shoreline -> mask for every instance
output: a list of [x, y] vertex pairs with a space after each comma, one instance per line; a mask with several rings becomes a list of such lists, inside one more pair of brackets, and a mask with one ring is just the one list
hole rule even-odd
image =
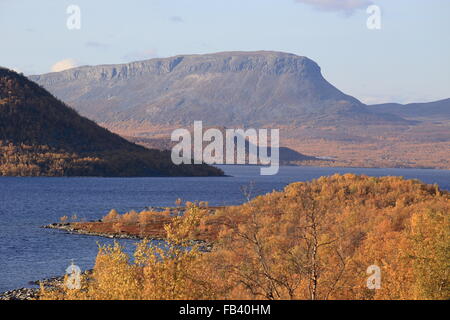
[[[64, 283], [64, 276], [59, 276], [55, 277], [47, 278], [41, 280], [31, 281], [28, 282], [30, 286], [37, 286], [37, 288], [29, 287], [25, 287], [9, 290], [4, 292], [0, 292], [0, 301], [10, 300], [38, 300], [40, 291], [39, 285], [42, 285], [46, 288], [50, 288], [61, 287]], [[161, 237], [146, 237], [137, 235], [120, 233], [113, 233], [115, 234], [90, 231], [80, 228], [74, 227], [74, 223], [66, 222], [68, 223], [53, 223], [41, 226], [40, 228], [47, 229], [57, 230], [71, 234], [102, 237], [112, 239], [130, 239], [141, 240], [145, 239], [157, 241], [164, 241], [165, 239]], [[212, 248], [212, 243], [201, 240], [193, 240], [193, 243], [201, 244], [201, 250], [208, 253]]]
[[[107, 233], [91, 231], [86, 230], [81, 228], [77, 228], [72, 225], [75, 224], [79, 224], [79, 222], [72, 223], [54, 223], [47, 225], [41, 226], [41, 228], [46, 229], [51, 229], [55, 230], [64, 231], [68, 234], [83, 235], [90, 236], [94, 236], [112, 239], [119, 239], [144, 240], [144, 239], [152, 241], [163, 241], [167, 240], [163, 237], [148, 237], [139, 235], [123, 233]], [[200, 245], [200, 250], [207, 252], [211, 250], [213, 246], [212, 242], [203, 240], [190, 240], [191, 243]], [[35, 282], [38, 283], [38, 281]]]
[[[389, 166], [353, 165], [342, 163], [337, 163], [334, 165], [323, 165], [319, 163], [298, 163], [281, 163], [279, 167], [309, 167], [313, 168], [346, 169], [367, 169], [390, 170], [423, 170], [450, 171], [450, 167], [449, 167], [418, 165], [417, 166], [405, 165]], [[144, 176], [94, 176], [60, 176], [38, 175], [40, 176], [32, 175], [0, 175], [0, 178], [56, 178], [54, 179], [63, 178], [96, 178], [111, 179], [134, 178], [140, 179], [151, 178], [172, 178], [176, 179], [183, 178], [232, 178], [234, 175], [226, 174], [215, 176], [152, 176], [148, 177]], [[248, 165], [250, 164], [238, 165], [234, 164], [232, 165], [222, 164], [220, 165], [212, 165], [218, 167], [235, 167], [239, 166], [258, 167], [265, 167], [261, 165]]]
[[[138, 235], [134, 235], [121, 233], [106, 233], [91, 231], [86, 230], [81, 228], [77, 228], [73, 226], [73, 223], [54, 223], [46, 225], [40, 227], [46, 229], [52, 229], [57, 230], [64, 231], [68, 234], [73, 234], [102, 237], [113, 239], [134, 239], [141, 240], [146, 238]], [[148, 238], [146, 239], [153, 240], [164, 240], [164, 238]]]
[[38, 300], [40, 295], [40, 285], [43, 285], [45, 288], [50, 289], [63, 286], [64, 284], [64, 280], [65, 276], [56, 276], [58, 277], [53, 277], [35, 281], [30, 281], [29, 284], [31, 286], [37, 286], [37, 288], [28, 287], [24, 287], [3, 292], [0, 292], [0, 301], [16, 301], [21, 300], [19, 301], [30, 300]]

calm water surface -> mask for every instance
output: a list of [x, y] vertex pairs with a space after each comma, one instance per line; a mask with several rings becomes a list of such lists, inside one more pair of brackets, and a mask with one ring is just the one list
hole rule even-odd
[[[259, 167], [224, 166], [225, 173], [233, 177], [193, 178], [20, 178], [0, 177], [0, 292], [30, 285], [28, 281], [62, 275], [72, 260], [83, 269], [92, 268], [97, 251], [97, 242], [103, 244], [112, 243], [112, 240], [98, 237], [78, 235], [70, 235], [60, 231], [38, 228], [43, 225], [58, 221], [61, 216], [77, 214], [78, 218], [84, 218], [88, 220], [99, 219], [113, 208], [122, 213], [131, 209], [140, 210], [149, 206], [173, 206], [176, 199], [208, 201], [212, 205], [229, 205], [242, 203], [244, 198], [240, 190], [241, 186], [254, 182], [255, 195], [281, 189], [289, 183], [297, 181], [304, 181], [335, 173], [354, 173], [375, 176], [393, 175], [419, 179], [427, 183], [437, 183], [442, 188], [450, 190], [450, 170], [410, 169], [375, 169], [296, 167], [282, 167], [276, 176], [259, 176]], [[135, 240], [122, 240], [121, 242], [131, 253]]]

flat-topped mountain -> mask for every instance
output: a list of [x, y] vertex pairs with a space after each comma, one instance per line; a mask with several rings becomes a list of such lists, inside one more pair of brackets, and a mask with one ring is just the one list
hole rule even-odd
[[372, 112], [358, 100], [340, 91], [323, 78], [320, 67], [313, 61], [305, 57], [287, 53], [259, 51], [260, 52], [228, 52], [200, 55], [182, 55], [169, 58], [154, 59], [117, 65], [84, 66], [60, 72], [29, 77], [43, 86], [82, 114], [107, 126], [148, 123], [165, 125], [190, 124], [195, 120], [203, 120], [206, 125], [235, 126], [287, 125], [291, 124], [320, 123], [362, 124], [369, 123], [407, 123], [404, 119], [394, 115]]
[[38, 85], [25, 77], [7, 69], [0, 68], [0, 149], [0, 175], [39, 175], [62, 176], [160, 176], [173, 175], [177, 176], [188, 175], [222, 175], [221, 170], [206, 165], [194, 166], [177, 166], [172, 163], [169, 151], [150, 150], [132, 143], [113, 133], [99, 126], [94, 122], [81, 116]]
[[[427, 110], [421, 109], [425, 116], [417, 117], [418, 113], [414, 114], [399, 112], [389, 106], [370, 107], [342, 92], [329, 83], [322, 75], [320, 67], [308, 58], [287, 53], [259, 51], [255, 52], [228, 52], [200, 55], [184, 55], [168, 58], [161, 58], [116, 65], [84, 66], [60, 72], [34, 76], [30, 77], [82, 114], [120, 135], [151, 139], [159, 145], [170, 144], [170, 135], [173, 130], [181, 127], [191, 129], [194, 120], [203, 120], [205, 127], [226, 128], [280, 128], [280, 145], [292, 149], [299, 153], [334, 161], [327, 161], [324, 165], [384, 167], [423, 167], [450, 168], [448, 152], [450, 140], [449, 121], [436, 121], [445, 110], [438, 104]], [[426, 117], [428, 111], [435, 114], [434, 118]]]

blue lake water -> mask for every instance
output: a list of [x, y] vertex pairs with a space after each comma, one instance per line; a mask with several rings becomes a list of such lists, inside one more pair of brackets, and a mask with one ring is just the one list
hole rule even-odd
[[[380, 176], [388, 175], [419, 179], [427, 183], [437, 183], [441, 188], [450, 190], [450, 170], [409, 169], [318, 168], [314, 167], [282, 167], [276, 176], [259, 176], [259, 167], [223, 166], [225, 173], [233, 177], [193, 178], [27, 178], [0, 177], [0, 292], [29, 285], [29, 281], [62, 275], [72, 260], [83, 269], [92, 268], [97, 251], [97, 242], [104, 244], [113, 242], [109, 239], [82, 235], [70, 235], [57, 230], [43, 229], [39, 226], [59, 221], [60, 216], [76, 214], [80, 218], [91, 220], [100, 218], [114, 208], [122, 213], [131, 209], [140, 210], [149, 206], [173, 206], [176, 199], [180, 198], [186, 201], [207, 201], [212, 205], [230, 205], [245, 202], [240, 187], [254, 183], [254, 195], [281, 189], [289, 183], [297, 181], [306, 181], [326, 175], [337, 173], [353, 173]], [[121, 240], [122, 244], [131, 251], [136, 240]]]

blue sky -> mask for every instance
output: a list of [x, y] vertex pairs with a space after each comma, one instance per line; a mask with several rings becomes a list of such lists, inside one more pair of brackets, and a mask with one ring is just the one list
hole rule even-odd
[[[319, 63], [326, 78], [339, 89], [368, 103], [430, 101], [450, 97], [450, 0], [212, 0], [129, 0], [125, 1], [105, 0], [0, 0], [0, 65], [18, 70], [26, 74], [46, 73], [63, 67], [130, 62], [155, 57], [165, 57], [179, 54], [206, 53], [225, 51], [277, 50], [309, 57]], [[381, 12], [381, 30], [369, 30], [365, 24], [369, 14], [365, 11], [371, 3], [379, 5]], [[70, 4], [78, 5], [81, 11], [81, 30], [69, 30], [66, 26], [68, 15], [65, 11]]]

